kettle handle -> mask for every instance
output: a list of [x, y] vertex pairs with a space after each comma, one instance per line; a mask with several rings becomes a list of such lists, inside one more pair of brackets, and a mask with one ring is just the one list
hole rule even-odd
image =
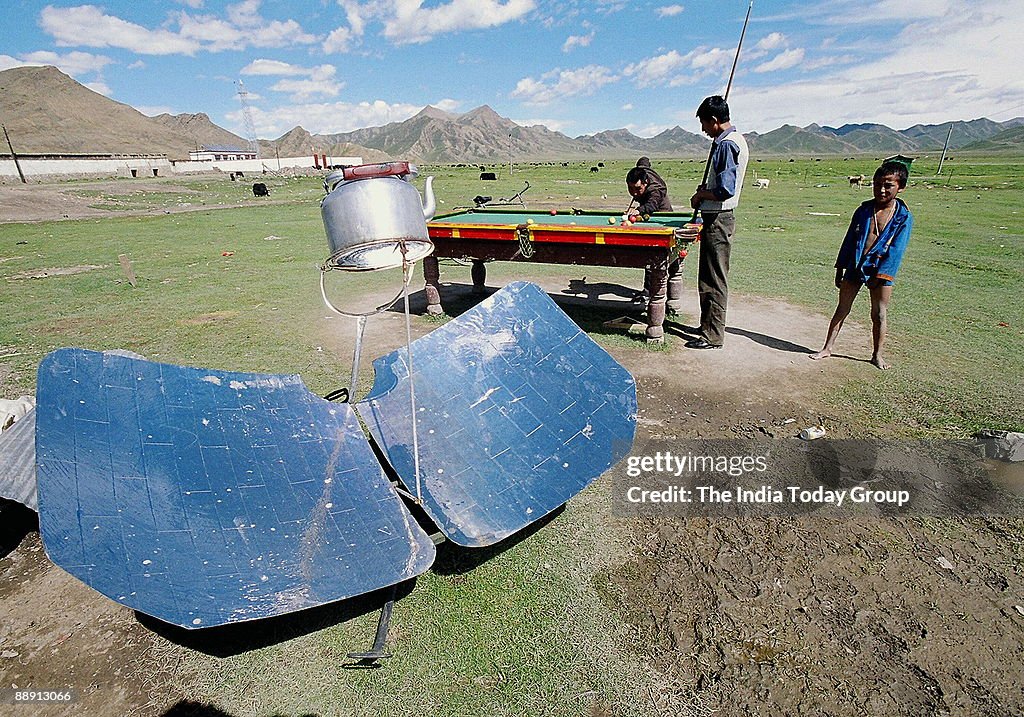
[[405, 161], [398, 161], [396, 162], [388, 162], [376, 164], [367, 164], [350, 167], [344, 169], [344, 178], [348, 180], [390, 176], [400, 176], [409, 174], [414, 171], [410, 166], [409, 162]]

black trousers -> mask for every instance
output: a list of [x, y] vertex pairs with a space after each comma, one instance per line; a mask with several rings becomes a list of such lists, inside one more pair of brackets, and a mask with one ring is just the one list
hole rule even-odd
[[724, 344], [728, 295], [727, 280], [730, 260], [731, 242], [735, 229], [735, 218], [732, 209], [716, 213], [703, 213], [703, 226], [701, 233], [698, 268], [698, 293], [701, 313], [700, 320], [700, 330], [704, 338], [711, 344], [720, 345]]

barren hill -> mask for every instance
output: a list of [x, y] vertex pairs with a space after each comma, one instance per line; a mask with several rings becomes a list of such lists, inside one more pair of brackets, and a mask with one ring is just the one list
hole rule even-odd
[[166, 113], [150, 118], [154, 122], [159, 123], [175, 132], [179, 136], [190, 143], [190, 150], [197, 149], [201, 146], [228, 146], [240, 148], [248, 148], [248, 141], [214, 124], [205, 113], [172, 115]]
[[0, 117], [7, 128], [16, 152], [29, 153], [92, 153], [167, 154], [173, 158], [186, 158], [194, 143], [182, 133], [144, 115], [128, 105], [116, 102], [83, 86], [54, 67], [19, 67], [0, 72]]

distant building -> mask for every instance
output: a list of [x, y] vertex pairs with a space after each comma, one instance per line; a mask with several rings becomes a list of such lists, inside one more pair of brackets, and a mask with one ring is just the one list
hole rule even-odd
[[257, 159], [257, 154], [253, 150], [234, 147], [213, 145], [210, 146], [202, 145], [199, 150], [189, 152], [189, 157], [190, 161], [218, 161], [251, 160]]

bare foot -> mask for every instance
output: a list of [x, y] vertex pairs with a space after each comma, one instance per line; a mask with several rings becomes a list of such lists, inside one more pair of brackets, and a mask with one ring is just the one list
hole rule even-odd
[[808, 357], [813, 360], [818, 360], [826, 358], [830, 356], [832, 351], [823, 349], [815, 353], [809, 354]]
[[890, 368], [890, 364], [886, 363], [880, 356], [873, 356], [870, 362], [873, 365], [882, 370], [886, 370]]

